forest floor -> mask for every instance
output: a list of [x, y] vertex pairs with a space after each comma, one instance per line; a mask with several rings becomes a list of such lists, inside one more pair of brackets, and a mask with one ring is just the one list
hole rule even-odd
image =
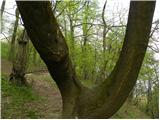
[[[48, 72], [42, 72], [31, 74], [27, 74], [26, 76], [28, 84], [29, 82], [29, 87], [20, 87], [11, 85], [7, 80], [9, 75], [10, 74], [12, 65], [8, 62], [2, 59], [1, 61], [2, 85], [2, 89], [1, 114], [2, 118], [42, 118], [53, 119], [59, 118], [62, 108], [62, 102], [60, 93], [55, 83], [50, 76]], [[151, 118], [143, 112], [136, 106], [127, 102], [121, 107], [121, 108], [112, 118], [116, 119], [121, 118], [125, 119], [126, 118], [136, 118], [147, 119]]]

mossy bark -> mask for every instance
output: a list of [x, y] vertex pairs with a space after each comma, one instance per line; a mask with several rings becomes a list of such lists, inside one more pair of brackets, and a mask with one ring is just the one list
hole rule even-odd
[[59, 26], [52, 12], [51, 6], [50, 2], [45, 1], [37, 2], [33, 2], [17, 1], [17, 4], [24, 23], [25, 27], [30, 38], [34, 46], [40, 55], [43, 60], [46, 64], [51, 75], [56, 82], [60, 90], [62, 96], [63, 104], [63, 110], [62, 114], [63, 118], [76, 118], [74, 117], [83, 118], [108, 118], [112, 116], [122, 105], [127, 98], [135, 83], [138, 76], [139, 71], [142, 64], [148, 43], [151, 26], [155, 5], [155, 1], [144, 2], [131, 1], [128, 21], [126, 33], [124, 42], [122, 50], [118, 61], [114, 69], [109, 77], [101, 84], [95, 87], [90, 89], [83, 86], [79, 81], [76, 76], [76, 74], [69, 57], [68, 48], [65, 39], [60, 31]]
[[25, 85], [26, 87], [27, 83], [25, 77], [26, 68], [27, 62], [27, 49], [28, 37], [26, 31], [24, 30], [20, 37], [18, 39], [18, 49], [16, 54], [16, 58], [14, 59], [13, 64], [12, 73], [10, 75], [10, 82], [17, 85], [21, 85], [19, 86]]

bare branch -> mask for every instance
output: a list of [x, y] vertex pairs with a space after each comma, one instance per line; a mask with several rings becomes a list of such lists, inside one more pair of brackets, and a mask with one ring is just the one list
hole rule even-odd
[[2, 32], [1, 33], [5, 38], [9, 43], [9, 40], [6, 35]]
[[4, 12], [10, 15], [15, 16], [16, 16], [16, 15], [8, 12], [4, 10], [3, 12]]
[[156, 21], [151, 24], [156, 24], [156, 26], [155, 26], [150, 34], [150, 38], [153, 36], [154, 32], [158, 29], [159, 21], [159, 20]]
[[157, 53], [159, 53], [159, 50], [158, 49], [153, 47], [154, 46], [148, 45], [148, 47], [152, 50]]
[[107, 4], [107, 0], [106, 0], [103, 7], [102, 16], [103, 23], [105, 26], [106, 28], [107, 26], [107, 25], [104, 17], [106, 5]]

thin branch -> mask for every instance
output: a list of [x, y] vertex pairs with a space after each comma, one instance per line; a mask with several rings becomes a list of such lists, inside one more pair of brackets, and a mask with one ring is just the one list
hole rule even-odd
[[104, 17], [106, 5], [107, 4], [107, 0], [106, 0], [103, 7], [102, 16], [103, 23], [106, 28], [107, 26], [107, 25]]
[[84, 24], [93, 25], [104, 26], [102, 24], [98, 24], [90, 23], [81, 23], [76, 25], [72, 26], [75, 27], [76, 27], [84, 25]]
[[69, 2], [64, 6], [63, 10], [55, 17], [57, 18], [63, 13], [69, 4]]
[[9, 40], [6, 35], [2, 32], [1, 33], [5, 38], [9, 43]]
[[82, 10], [82, 8], [86, 5], [87, 1], [85, 1], [85, 4], [84, 2], [83, 6], [73, 13], [69, 14], [72, 15], [73, 15], [77, 13], [81, 10]]
[[156, 24], [156, 25], [150, 34], [149, 38], [150, 37], [151, 38], [156, 30], [158, 29], [159, 21], [160, 20], [156, 21], [153, 23], [151, 24]]
[[[105, 26], [102, 24], [90, 23], [82, 23], [72, 26], [75, 27], [82, 26], [84, 24], [92, 25], [93, 26], [97, 26], [95, 25], [99, 26], [103, 26], [101, 27]], [[108, 27], [126, 27], [126, 25], [108, 25]]]
[[152, 50], [157, 53], [159, 53], [159, 50], [150, 45], [147, 46]]
[[8, 12], [4, 10], [3, 12], [4, 12], [10, 15], [15, 16], [16, 16], [16, 15]]

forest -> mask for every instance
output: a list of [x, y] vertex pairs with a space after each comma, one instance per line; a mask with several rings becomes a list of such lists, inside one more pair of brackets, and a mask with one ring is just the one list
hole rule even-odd
[[102, 119], [106, 118], [115, 119], [159, 119], [159, 27], [159, 20], [158, 16], [159, 12], [157, 6], [158, 1], [151, 1], [95, 0], [62, 0], [40, 1], [11, 1], [3, 0], [0, 4], [1, 15], [0, 20], [1, 72], [1, 119], [54, 119], [65, 118], [78, 119]]

